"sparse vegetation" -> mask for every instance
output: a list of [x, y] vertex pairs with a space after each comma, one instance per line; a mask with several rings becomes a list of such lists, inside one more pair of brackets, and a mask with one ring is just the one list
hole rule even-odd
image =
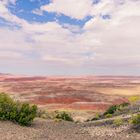
[[55, 118], [56, 119], [58, 119], [68, 121], [73, 121], [73, 119], [70, 114], [65, 112], [66, 111], [61, 111], [63, 112], [57, 112]]
[[131, 120], [130, 121], [132, 124], [136, 126], [140, 126], [140, 114], [136, 114], [138, 115], [133, 116]]
[[38, 109], [37, 112], [37, 117], [45, 119], [51, 119], [51, 117], [48, 112], [42, 109]]
[[114, 114], [115, 112], [118, 108], [118, 106], [117, 105], [113, 105], [109, 107], [104, 114], [106, 116], [108, 114]]
[[22, 103], [14, 101], [14, 100], [4, 93], [0, 93], [0, 120], [9, 120], [13, 122], [17, 122], [18, 124], [26, 126], [27, 125], [31, 124], [31, 123], [36, 116], [37, 112], [37, 106], [33, 105], [31, 106], [27, 103]]
[[111, 118], [112, 116], [112, 114], [106, 114], [105, 117], [107, 118]]
[[131, 104], [127, 102], [123, 102], [125, 103], [122, 103], [119, 105], [120, 109], [126, 107], [130, 105]]
[[113, 105], [108, 108], [103, 114], [98, 114], [98, 113], [90, 120], [86, 120], [89, 121], [95, 121], [100, 119], [109, 118], [113, 117], [114, 116], [120, 115], [124, 113], [125, 115], [125, 113], [129, 113], [130, 109], [130, 103], [125, 102], [123, 103], [122, 103], [118, 105]]
[[123, 124], [123, 121], [120, 117], [119, 119], [115, 119], [113, 122], [113, 123], [115, 126], [119, 126]]
[[132, 103], [136, 103], [134, 102], [140, 101], [140, 96], [131, 96], [127, 99]]
[[91, 119], [91, 121], [95, 120], [99, 120], [101, 116], [99, 115], [101, 114], [96, 113], [94, 118]]
[[130, 104], [128, 103], [124, 103], [117, 105], [113, 105], [109, 107], [103, 115], [106, 116], [108, 114], [113, 114], [117, 111], [119, 111], [123, 110], [123, 108], [128, 106]]

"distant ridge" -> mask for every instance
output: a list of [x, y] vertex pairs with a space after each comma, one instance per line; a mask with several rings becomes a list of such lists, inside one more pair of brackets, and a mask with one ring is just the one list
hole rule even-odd
[[93, 78], [97, 79], [95, 78], [100, 79], [105, 79], [103, 78], [107, 79], [105, 78], [110, 79], [110, 78], [113, 79], [111, 78], [116, 79], [126, 79], [133, 78], [131, 79], [136, 78], [140, 78], [140, 76], [126, 75], [80, 75], [76, 76], [66, 75], [45, 75], [47, 76], [43, 75], [44, 76], [38, 75], [33, 76], [35, 75], [28, 75], [18, 74], [4, 73], [0, 73], [0, 77], [3, 77], [1, 76], [9, 78], [15, 78], [13, 79], [18, 78], [40, 78], [38, 79], [42, 78], [40, 79], [48, 78], [55, 79], [53, 78], [60, 79], [70, 78], [71, 80], [71, 78], [78, 79], [84, 78], [85, 79], [93, 79]]

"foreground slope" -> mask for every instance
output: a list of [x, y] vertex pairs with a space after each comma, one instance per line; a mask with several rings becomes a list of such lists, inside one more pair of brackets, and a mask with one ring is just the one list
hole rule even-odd
[[59, 122], [55, 122], [51, 120], [36, 119], [32, 126], [28, 127], [24, 127], [14, 124], [10, 122], [1, 122], [0, 120], [0, 139], [3, 140], [51, 140], [95, 140], [93, 139], [100, 140], [139, 140], [140, 138], [140, 133], [133, 130], [131, 130], [130, 126], [126, 124], [118, 127], [115, 127], [111, 125], [103, 124], [105, 123], [98, 124], [98, 121], [93, 123], [93, 122], [77, 124], [70, 122], [63, 122], [65, 121]]
[[83, 130], [83, 132], [80, 126], [74, 123], [66, 122], [56, 122], [49, 120], [51, 121], [40, 119], [36, 119], [38, 120], [35, 120], [31, 127], [24, 127], [14, 124], [10, 122], [1, 122], [0, 120], [0, 139], [3, 140], [41, 140], [92, 140], [92, 138], [88, 133]]

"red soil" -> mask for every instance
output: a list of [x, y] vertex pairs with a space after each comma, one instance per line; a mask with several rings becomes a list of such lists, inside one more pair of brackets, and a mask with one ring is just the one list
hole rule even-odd
[[123, 77], [119, 76], [119, 77], [106, 76], [96, 77], [92, 76], [82, 77], [26, 77], [22, 77], [5, 75], [0, 75], [0, 86], [2, 90], [0, 92], [5, 91], [9, 93], [11, 95], [18, 98], [18, 99], [29, 102], [46, 107], [49, 109], [62, 109], [60, 108], [66, 109], [87, 110], [104, 110], [109, 106], [112, 104], [119, 104], [123, 102], [128, 102], [126, 98], [118, 95], [104, 94], [100, 92], [97, 92], [97, 88], [104, 88], [111, 87], [109, 88], [127, 87], [131, 87], [131, 85], [135, 86], [135, 84], [130, 82], [133, 81], [140, 81], [140, 77]]

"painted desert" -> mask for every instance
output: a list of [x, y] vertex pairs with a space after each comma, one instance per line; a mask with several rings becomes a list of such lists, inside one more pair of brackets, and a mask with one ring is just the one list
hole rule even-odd
[[36, 104], [41, 108], [45, 108], [49, 110], [57, 110], [61, 109], [68, 110], [83, 110], [102, 111], [108, 108], [110, 105], [115, 104], [119, 104], [123, 102], [127, 102], [128, 101], [128, 97], [132, 95], [140, 95], [140, 77], [132, 76], [81, 76], [77, 77], [65, 76], [55, 76], [41, 77], [37, 76], [35, 77], [25, 76], [6, 74], [0, 74], [0, 92], [4, 92], [9, 94], [14, 99], [31, 103]]
[[[94, 140], [92, 139], [101, 140], [139, 140], [140, 138], [139, 128], [137, 129], [131, 124], [129, 123], [133, 118], [134, 115], [139, 115], [140, 109], [140, 100], [136, 103], [129, 102], [131, 97], [139, 97], [140, 93], [140, 77], [132, 76], [81, 76], [77, 77], [65, 76], [52, 76], [42, 77], [36, 76], [36, 77], [16, 75], [6, 74], [0, 74], [0, 92], [4, 92], [10, 95], [12, 98], [21, 102], [27, 102], [30, 104], [36, 104], [39, 110], [45, 111], [42, 116], [37, 115], [33, 122], [29, 127], [25, 127], [18, 125], [13, 121], [0, 121], [0, 134], [1, 140], [14, 140], [16, 137], [16, 140]], [[65, 118], [58, 119], [57, 116], [59, 112], [63, 114], [65, 112], [72, 117], [72, 121], [65, 120]], [[118, 108], [110, 115], [108, 109], [114, 106]], [[128, 102], [130, 103], [125, 106], [120, 106]], [[41, 112], [37, 112], [38, 115]], [[106, 111], [109, 114], [105, 114]]]

